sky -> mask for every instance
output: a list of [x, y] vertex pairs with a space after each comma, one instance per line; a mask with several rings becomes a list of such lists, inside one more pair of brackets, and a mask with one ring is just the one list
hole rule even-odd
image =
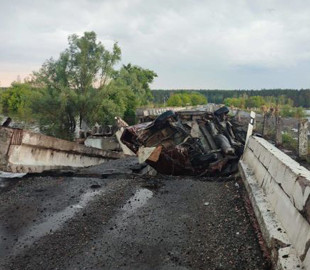
[[118, 42], [122, 52], [122, 64], [132, 63], [155, 71], [158, 75], [150, 87], [154, 89], [219, 89], [310, 88], [310, 1], [302, 0], [180, 0], [55, 0], [0, 0], [0, 87], [8, 86], [19, 78], [23, 79], [33, 72], [39, 70], [44, 61], [52, 57], [56, 59], [68, 47], [68, 36], [74, 34], [82, 35], [86, 31], [95, 31], [98, 38], [107, 48], [111, 48], [114, 42]]

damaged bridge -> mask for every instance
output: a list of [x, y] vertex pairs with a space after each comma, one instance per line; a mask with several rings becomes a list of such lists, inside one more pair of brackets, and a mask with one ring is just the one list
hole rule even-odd
[[112, 159], [117, 159], [123, 157], [122, 153], [107, 151], [91, 148], [72, 142], [67, 141], [20, 129], [13, 129], [5, 127], [0, 127], [0, 170], [2, 171], [16, 173], [37, 173], [48, 170], [63, 169], [69, 169], [81, 167], [86, 167], [99, 164]]
[[[0, 178], [0, 269], [173, 269], [244, 270], [248, 269], [265, 270], [275, 269], [283, 270], [310, 269], [310, 172], [262, 138], [245, 133], [245, 128], [228, 115], [228, 108], [223, 107], [213, 112], [204, 110], [188, 111], [155, 111], [160, 116], [150, 117], [144, 113], [140, 124], [129, 127], [125, 125], [118, 131], [113, 140], [119, 143], [124, 152], [133, 153], [137, 156], [128, 156], [120, 152], [101, 150], [23, 130], [0, 127], [0, 171], [30, 173], [59, 169], [70, 169], [74, 173], [29, 174], [20, 179]], [[253, 128], [254, 114], [252, 114], [249, 130]], [[100, 139], [97, 133], [93, 140]]]

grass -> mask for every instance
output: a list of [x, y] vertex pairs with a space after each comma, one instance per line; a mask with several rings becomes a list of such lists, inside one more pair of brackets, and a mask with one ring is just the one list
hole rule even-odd
[[291, 150], [297, 151], [298, 143], [296, 139], [292, 136], [292, 134], [286, 132], [282, 134], [282, 139], [283, 143], [282, 141], [283, 147], [284, 147]]

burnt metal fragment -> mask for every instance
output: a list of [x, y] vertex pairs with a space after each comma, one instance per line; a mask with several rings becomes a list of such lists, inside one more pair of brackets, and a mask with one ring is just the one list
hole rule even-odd
[[9, 116], [2, 125], [4, 127], [8, 127], [10, 124], [12, 120]]
[[229, 108], [223, 107], [213, 113], [202, 111], [180, 111], [178, 112], [168, 111], [160, 115], [153, 122], [142, 123], [132, 126], [126, 128], [122, 134], [121, 141], [135, 153], [138, 155], [140, 162], [146, 162], [158, 172], [163, 174], [172, 175], [229, 175], [237, 170], [237, 164], [239, 159], [242, 154], [246, 135], [243, 129], [239, 126], [235, 128], [228, 118]]

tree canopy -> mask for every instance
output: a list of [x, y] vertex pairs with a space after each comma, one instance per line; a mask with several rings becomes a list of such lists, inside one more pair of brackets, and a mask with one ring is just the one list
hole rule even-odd
[[[64, 138], [70, 138], [77, 126], [81, 126], [83, 120], [91, 125], [97, 122], [101, 124], [112, 124], [115, 116], [127, 117], [129, 121], [134, 121], [136, 106], [147, 104], [152, 98], [149, 85], [157, 75], [154, 71], [130, 64], [124, 65], [118, 70], [114, 67], [121, 61], [121, 50], [116, 42], [111, 50], [107, 50], [101, 42], [97, 40], [96, 32], [85, 32], [83, 36], [71, 35], [68, 39], [68, 48], [61, 52], [59, 58], [45, 61], [39, 71], [33, 73], [32, 80], [17, 90], [13, 87], [1, 95], [2, 108], [9, 113], [15, 112], [24, 107], [31, 111], [31, 116], [37, 120], [43, 132], [52, 135]], [[28, 103], [23, 101], [23, 95], [29, 99]]]
[[286, 99], [290, 99], [291, 105], [297, 107], [301, 106], [305, 108], [310, 108], [310, 89], [299, 89], [301, 90], [293, 89], [273, 89], [251, 90], [242, 90], [238, 89], [232, 90], [225, 90], [221, 89], [213, 90], [214, 89], [206, 90], [195, 90], [185, 89], [187, 90], [177, 89], [173, 90], [151, 90], [154, 97], [153, 102], [159, 104], [164, 103], [170, 95], [177, 92], [180, 93], [184, 92], [191, 93], [196, 92], [201, 94], [205, 96], [209, 103], [223, 104], [225, 99], [230, 98], [240, 98], [245, 97], [260, 96], [268, 100], [271, 96], [273, 99], [277, 99], [283, 97]]
[[33, 89], [31, 85], [27, 83], [20, 83], [14, 82], [11, 87], [6, 90], [2, 92], [0, 100], [0, 106], [2, 113], [6, 114], [6, 115], [10, 114], [12, 116], [16, 116], [23, 120], [29, 120], [31, 117], [31, 101], [35, 96], [37, 94]]
[[206, 97], [198, 93], [193, 92], [191, 93], [183, 92], [185, 93], [179, 93], [171, 94], [171, 95], [167, 101], [167, 105], [170, 106], [193, 106], [207, 104], [207, 100]]

